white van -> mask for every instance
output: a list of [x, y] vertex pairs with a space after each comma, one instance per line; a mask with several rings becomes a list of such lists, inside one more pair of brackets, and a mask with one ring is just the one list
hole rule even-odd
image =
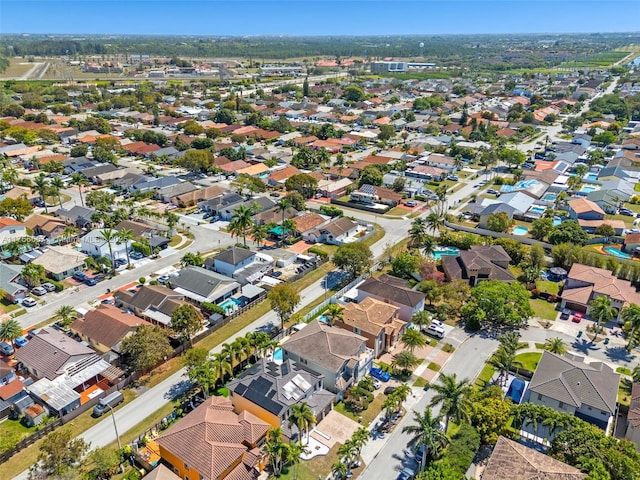
[[435, 324], [431, 324], [426, 328], [425, 333], [426, 333], [437, 338], [438, 338], [442, 339], [445, 335], [445, 329]]
[[110, 409], [109, 407], [113, 408], [123, 402], [124, 400], [123, 394], [119, 391], [115, 391], [108, 395], [104, 398], [100, 400], [98, 404], [94, 407], [93, 412], [93, 417], [99, 417], [103, 415], [106, 411]]

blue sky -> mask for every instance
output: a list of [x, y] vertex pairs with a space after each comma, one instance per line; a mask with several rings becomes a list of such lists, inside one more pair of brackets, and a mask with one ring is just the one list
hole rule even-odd
[[232, 35], [356, 35], [502, 33], [621, 32], [640, 31], [640, 0], [502, 0], [494, 1], [474, 0], [390, 0], [386, 1], [366, 0], [289, 0], [269, 1], [235, 0], [231, 1], [205, 0], [103, 0], [0, 0], [0, 33], [73, 33], [155, 34]]

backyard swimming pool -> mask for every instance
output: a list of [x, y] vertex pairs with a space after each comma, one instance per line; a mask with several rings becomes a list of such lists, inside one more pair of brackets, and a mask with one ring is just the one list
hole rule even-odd
[[241, 305], [241, 301], [234, 298], [229, 298], [224, 301], [220, 304], [218, 305], [227, 311], [233, 311], [236, 307]]
[[557, 195], [553, 193], [549, 193], [545, 195], [544, 195], [543, 199], [544, 201], [553, 202], [557, 199]]
[[580, 189], [580, 192], [586, 193], [590, 193], [595, 191], [599, 189], [595, 186], [585, 185]]
[[512, 233], [514, 235], [522, 236], [527, 234], [528, 232], [528, 228], [526, 227], [521, 226], [517, 226], [513, 228]]
[[605, 247], [604, 250], [607, 253], [617, 258], [624, 259], [631, 259], [632, 257], [626, 253], [614, 247]]
[[585, 181], [586, 180], [597, 180], [598, 178], [598, 174], [596, 173], [589, 173], [584, 176]]
[[273, 356], [273, 360], [275, 361], [282, 362], [283, 360], [283, 352], [281, 348], [278, 348], [274, 351]]
[[530, 210], [531, 212], [539, 214], [544, 214], [545, 210], [547, 210], [543, 207], [541, 206], [534, 206], [530, 208]]
[[431, 254], [432, 257], [437, 260], [442, 258], [442, 256], [452, 256], [459, 255], [460, 251], [458, 248], [454, 247], [439, 247], [434, 250]]

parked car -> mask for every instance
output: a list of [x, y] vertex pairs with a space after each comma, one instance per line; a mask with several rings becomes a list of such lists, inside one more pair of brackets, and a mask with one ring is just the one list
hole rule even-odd
[[135, 251], [134, 251], [129, 254], [129, 255], [131, 259], [138, 260], [143, 258], [144, 256], [141, 252]]
[[36, 305], [37, 303], [34, 299], [27, 297], [29, 298], [25, 298], [22, 302], [22, 305], [26, 307], [32, 307]]
[[417, 206], [417, 202], [413, 200], [408, 200], [410, 201], [406, 201], [404, 204], [409, 207], [413, 207]]
[[485, 192], [488, 194], [497, 195], [500, 193], [497, 190], [493, 189], [489, 189]]
[[635, 213], [630, 210], [625, 208], [621, 208], [620, 210], [619, 208], [619, 214], [626, 216], [628, 216], [635, 217]]
[[98, 281], [97, 279], [87, 277], [84, 282], [85, 284], [89, 286], [93, 286], [97, 285]]
[[411, 480], [415, 477], [415, 472], [411, 469], [407, 467], [405, 467], [400, 473], [398, 477], [397, 476], [397, 480]]
[[47, 290], [41, 286], [37, 286], [32, 289], [31, 292], [32, 293], [36, 295], [41, 296], [45, 295], [47, 292]]
[[220, 217], [217, 215], [215, 215], [211, 218], [210, 223], [214, 223], [220, 220]]
[[273, 192], [271, 192], [270, 195], [272, 197], [279, 197], [282, 195], [279, 192], [275, 191]]
[[396, 390], [396, 387], [390, 386], [389, 386], [385, 388], [383, 393], [388, 396]]
[[14, 353], [14, 349], [12, 345], [7, 342], [0, 342], [0, 350], [3, 354], [7, 356], [15, 354]]
[[56, 287], [52, 283], [46, 282], [48, 283], [44, 283], [40, 286], [43, 288], [48, 292], [54, 292], [56, 291]]
[[576, 323], [580, 323], [584, 316], [585, 315], [581, 312], [574, 312], [572, 319], [572, 322]]
[[560, 315], [560, 319], [564, 320], [568, 320], [571, 315], [571, 310], [567, 309], [564, 309], [561, 313]]
[[115, 266], [118, 267], [126, 265], [127, 263], [126, 259], [119, 258], [114, 261]]
[[19, 338], [14, 339], [14, 345], [19, 348], [20, 348], [26, 345], [28, 342], [27, 338], [23, 336], [17, 337]]
[[442, 339], [445, 335], [445, 329], [440, 326], [434, 324], [430, 324], [425, 331], [427, 334], [437, 338]]
[[159, 277], [157, 279], [159, 283], [164, 284], [169, 281], [169, 276], [167, 275], [163, 275]]
[[94, 417], [98, 417], [102, 416], [105, 412], [115, 407], [124, 401], [124, 395], [119, 391], [115, 391], [99, 401], [99, 402], [94, 408], [92, 414]]
[[384, 382], [386, 382], [390, 380], [390, 374], [385, 371], [381, 369], [376, 367], [371, 367], [370, 372], [371, 376]]
[[379, 380], [375, 379], [373, 382], [373, 385], [375, 389], [380, 389], [381, 387], [381, 382]]
[[85, 273], [81, 272], [75, 272], [72, 277], [73, 279], [81, 282], [85, 281], [87, 277]]
[[458, 181], [459, 179], [458, 175], [452, 174], [447, 176], [447, 179], [451, 181]]

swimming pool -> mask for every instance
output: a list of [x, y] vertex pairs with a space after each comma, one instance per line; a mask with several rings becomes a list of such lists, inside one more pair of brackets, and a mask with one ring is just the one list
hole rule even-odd
[[218, 305], [227, 311], [233, 311], [236, 307], [241, 305], [241, 301], [237, 299], [233, 298], [228, 298], [220, 304]]
[[554, 217], [553, 220], [553, 225], [554, 227], [560, 225], [562, 223], [562, 219], [558, 217]]
[[513, 228], [512, 233], [514, 235], [522, 236], [527, 234], [528, 232], [528, 228], [526, 227], [521, 226], [517, 226]]
[[324, 323], [328, 323], [328, 318], [324, 315], [322, 315], [318, 317], [318, 319], [319, 321]]
[[437, 259], [435, 260], [441, 259], [442, 256], [452, 256], [459, 255], [460, 251], [458, 248], [454, 247], [437, 247], [431, 254], [432, 258]]
[[278, 362], [282, 362], [283, 360], [283, 350], [280, 348], [278, 348], [274, 351], [273, 356], [273, 360]]
[[557, 199], [557, 195], [553, 193], [549, 193], [545, 195], [544, 195], [543, 199], [544, 201], [553, 202]]
[[598, 174], [596, 173], [589, 173], [582, 177], [586, 180], [597, 180], [598, 178]]
[[590, 193], [595, 191], [599, 189], [598, 188], [594, 186], [584, 185], [580, 190], [580, 192], [586, 193]]
[[626, 253], [614, 247], [605, 247], [604, 250], [607, 253], [617, 258], [624, 259], [631, 259], [632, 257]]
[[530, 210], [531, 212], [539, 214], [544, 214], [545, 210], [547, 210], [543, 207], [541, 206], [534, 206], [530, 208]]

